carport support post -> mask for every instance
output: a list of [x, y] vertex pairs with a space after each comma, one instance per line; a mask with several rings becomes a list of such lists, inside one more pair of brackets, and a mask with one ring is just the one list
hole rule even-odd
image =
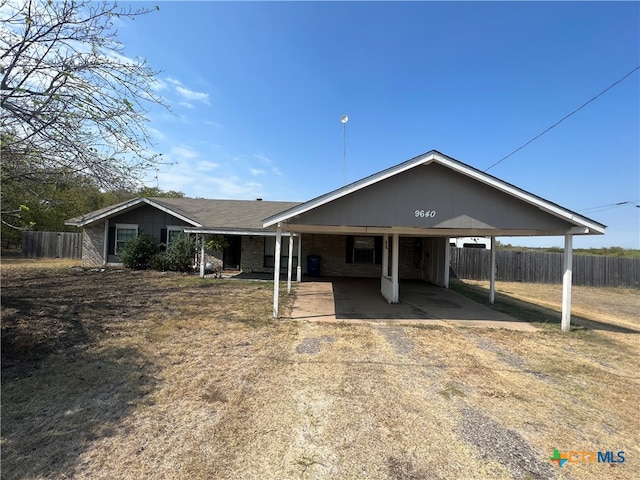
[[200, 278], [204, 278], [205, 274], [205, 236], [203, 233], [201, 236], [201, 242], [200, 263]]
[[490, 257], [490, 304], [494, 304], [495, 300], [495, 290], [496, 268], [496, 249], [495, 251], [496, 246], [495, 237], [491, 235], [491, 241], [490, 246], [491, 250]]
[[392, 296], [392, 303], [398, 303], [399, 299], [399, 234], [394, 233], [392, 237], [392, 266], [391, 264], [392, 272], [392, 287], [393, 291]]
[[277, 229], [275, 247], [274, 272], [274, 287], [273, 310], [273, 314], [274, 318], [278, 318], [278, 307], [279, 291], [280, 269], [281, 242], [282, 238], [282, 230], [281, 223], [277, 223]]
[[572, 280], [572, 235], [568, 233], [565, 237], [564, 260], [563, 288], [562, 307], [562, 311], [561, 328], [563, 332], [570, 332], [571, 308]]
[[302, 247], [301, 245], [302, 241], [302, 237], [300, 234], [298, 237], [298, 242], [297, 259], [298, 257], [297, 266], [297, 280], [296, 280], [299, 284], [302, 280], [302, 269], [301, 265], [302, 253]]
[[294, 238], [293, 234], [290, 233], [289, 238], [289, 242], [288, 265], [288, 274], [287, 293], [290, 294], [291, 292], [292, 266], [292, 263], [294, 243]]

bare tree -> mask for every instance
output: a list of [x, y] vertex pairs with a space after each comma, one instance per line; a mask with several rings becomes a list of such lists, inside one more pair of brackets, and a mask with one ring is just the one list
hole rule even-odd
[[157, 73], [143, 59], [124, 56], [124, 47], [117, 39], [116, 23], [149, 13], [152, 9], [123, 9], [114, 3], [83, 0], [0, 0], [0, 146], [2, 150], [2, 179], [43, 182], [61, 174], [82, 174], [92, 178], [103, 187], [130, 187], [145, 169], [157, 163], [160, 159], [151, 150], [151, 142], [146, 128], [149, 107], [154, 104], [166, 105], [154, 91]]

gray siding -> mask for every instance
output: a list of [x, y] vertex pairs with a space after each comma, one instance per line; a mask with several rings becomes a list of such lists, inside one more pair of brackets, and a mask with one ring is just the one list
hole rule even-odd
[[[316, 225], [441, 228], [472, 229], [510, 229], [567, 230], [571, 228], [570, 224], [531, 205], [436, 163], [412, 169], [333, 201], [308, 212], [295, 219], [295, 224]], [[436, 211], [434, 216], [416, 217], [415, 210]]]
[[161, 229], [171, 226], [191, 226], [190, 224], [178, 218], [148, 205], [143, 206], [127, 212], [115, 217], [110, 218], [109, 223], [111, 227], [117, 224], [137, 224], [139, 229], [144, 229], [144, 231], [152, 236], [156, 241], [160, 242]]

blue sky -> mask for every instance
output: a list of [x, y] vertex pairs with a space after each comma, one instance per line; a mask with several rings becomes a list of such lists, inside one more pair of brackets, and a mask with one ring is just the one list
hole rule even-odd
[[[160, 11], [120, 24], [118, 37], [126, 46], [126, 55], [146, 58], [152, 67], [160, 70], [157, 89], [172, 107], [172, 113], [154, 108], [148, 113], [156, 150], [172, 165], [161, 168], [156, 179], [161, 190], [179, 190], [193, 197], [304, 201], [344, 185], [342, 115], [349, 115], [346, 131], [347, 182], [351, 182], [433, 149], [482, 170], [504, 157], [640, 65], [640, 4], [636, 2], [225, 2], [159, 2]], [[640, 70], [522, 150], [487, 172], [497, 177], [609, 226], [606, 236], [576, 237], [575, 248], [619, 245], [628, 248], [640, 248], [640, 178]], [[562, 238], [500, 239], [509, 243], [535, 246], [562, 245]], [[146, 184], [157, 185], [151, 173]]]

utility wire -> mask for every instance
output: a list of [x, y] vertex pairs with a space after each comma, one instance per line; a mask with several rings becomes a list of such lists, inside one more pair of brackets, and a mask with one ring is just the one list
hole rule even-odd
[[579, 212], [583, 212], [602, 209], [608, 209], [617, 207], [625, 205], [632, 205], [636, 207], [640, 208], [640, 204], [638, 204], [638, 201], [623, 201], [621, 202], [613, 203], [600, 206], [592, 207], [580, 210], [579, 211]]
[[568, 118], [576, 113], [601, 96], [609, 90], [620, 83], [635, 72], [640, 69], [639, 65], [631, 71], [615, 82], [602, 91], [579, 107], [539, 134], [515, 150], [499, 160], [484, 170], [485, 173], [490, 169], [499, 164], [545, 134]]

